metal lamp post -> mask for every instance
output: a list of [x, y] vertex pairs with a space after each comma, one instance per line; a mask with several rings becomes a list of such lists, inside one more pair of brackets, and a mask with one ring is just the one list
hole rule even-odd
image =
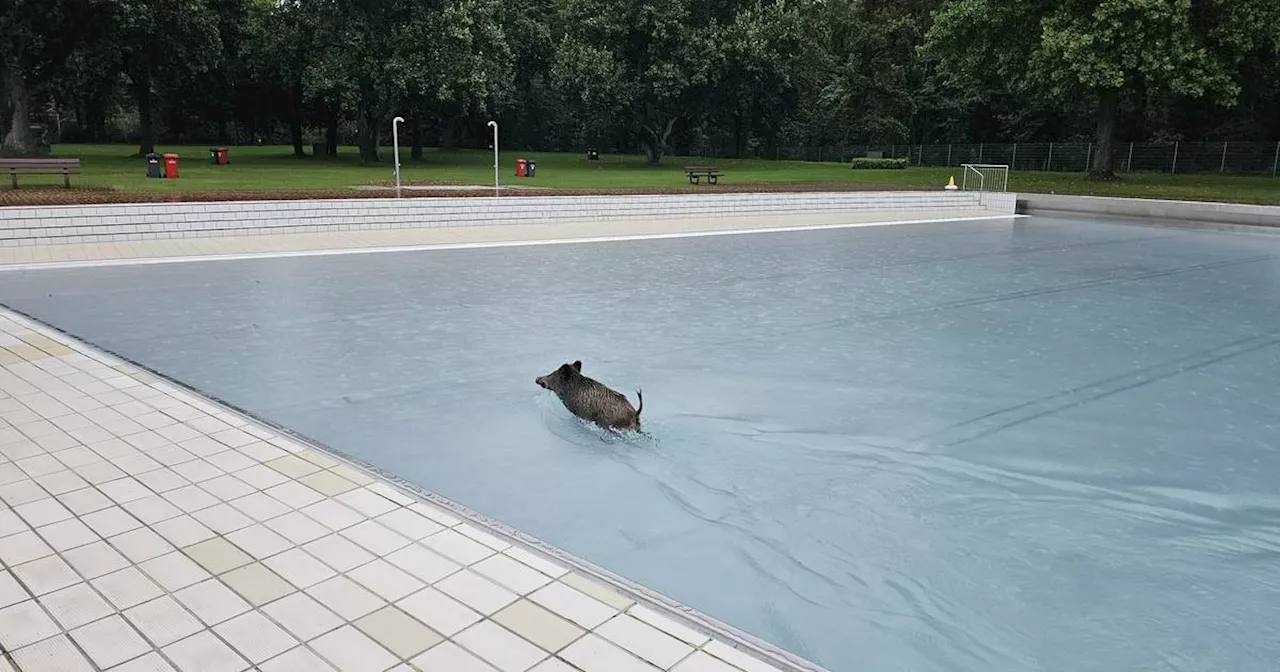
[[499, 195], [499, 156], [498, 133], [498, 122], [490, 120], [487, 125], [493, 128], [494, 182], [495, 192], [495, 196]]
[[401, 167], [399, 155], [398, 136], [398, 124], [405, 122], [403, 117], [396, 116], [393, 120], [392, 124], [393, 130], [393, 141], [395, 170], [396, 188], [397, 198], [401, 197]]

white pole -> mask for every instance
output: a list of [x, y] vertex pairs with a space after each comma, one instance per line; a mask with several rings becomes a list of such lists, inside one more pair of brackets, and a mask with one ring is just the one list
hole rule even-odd
[[1225, 173], [1225, 165], [1227, 157], [1228, 143], [1227, 141], [1224, 141], [1222, 154], [1220, 168], [1220, 173]]
[[498, 127], [497, 122], [490, 120], [487, 125], [493, 128], [494, 181], [495, 192], [495, 196], [499, 195], [499, 155], [498, 132]]
[[397, 198], [401, 197], [401, 165], [399, 156], [398, 141], [398, 124], [405, 122], [404, 118], [398, 116], [393, 119], [393, 147], [395, 170]]
[[1178, 155], [1179, 147], [1179, 142], [1175, 142], [1171, 170], [1171, 174], [1176, 174], [1176, 167]]
[[1126, 172], [1132, 173], [1132, 162], [1134, 146], [1134, 142], [1131, 141], [1128, 154], [1127, 165]]
[[1273, 177], [1276, 177], [1279, 169], [1280, 171], [1280, 142], [1277, 142], [1277, 146], [1275, 156], [1273, 160]]

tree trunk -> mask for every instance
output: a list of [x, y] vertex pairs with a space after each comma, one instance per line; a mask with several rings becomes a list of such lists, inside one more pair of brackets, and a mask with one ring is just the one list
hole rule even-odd
[[325, 151], [328, 156], [336, 156], [338, 152], [338, 128], [339, 122], [337, 112], [332, 112], [329, 117], [326, 129], [325, 142]]
[[367, 104], [362, 101], [357, 116], [357, 130], [360, 158], [362, 163], [374, 163], [379, 162], [378, 149], [378, 130], [374, 122], [373, 115]]
[[305, 156], [303, 134], [302, 118], [295, 113], [290, 119], [290, 126], [291, 142], [293, 146], [295, 156], [300, 157]]
[[412, 145], [411, 156], [413, 160], [421, 160], [423, 155], [423, 148], [424, 142], [423, 133], [422, 114], [420, 110], [415, 110], [411, 123], [412, 141]]
[[1093, 179], [1114, 179], [1113, 164], [1113, 155], [1116, 125], [1118, 115], [1120, 90], [1116, 89], [1106, 89], [1099, 92], [1099, 100], [1096, 118], [1097, 123], [1096, 136], [1096, 145], [1089, 170], [1089, 177]]
[[152, 102], [151, 83], [149, 75], [141, 75], [135, 82], [134, 92], [139, 116], [139, 123], [140, 141], [139, 156], [144, 156], [155, 151], [155, 135]]
[[648, 163], [658, 164], [668, 148], [668, 141], [679, 118], [675, 116], [669, 120], [664, 129], [660, 130], [648, 125], [644, 126], [641, 141]]
[[6, 87], [12, 112], [10, 127], [4, 137], [0, 148], [6, 153], [21, 155], [34, 154], [36, 149], [35, 144], [30, 132], [30, 120], [29, 97], [24, 76], [15, 62], [7, 67]]

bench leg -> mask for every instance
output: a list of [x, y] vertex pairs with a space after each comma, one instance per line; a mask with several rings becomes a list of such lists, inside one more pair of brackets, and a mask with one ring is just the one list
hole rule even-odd
[[18, 176], [16, 172], [12, 172], [11, 175], [12, 188], [16, 190], [18, 187]]
[[690, 184], [697, 185], [699, 180], [698, 176], [692, 175], [689, 176]]
[[71, 187], [69, 174], [69, 170], [64, 168], [64, 187], [68, 189]]
[[708, 180], [710, 184], [715, 185], [718, 183], [718, 177], [716, 176], [710, 176], [709, 175]]

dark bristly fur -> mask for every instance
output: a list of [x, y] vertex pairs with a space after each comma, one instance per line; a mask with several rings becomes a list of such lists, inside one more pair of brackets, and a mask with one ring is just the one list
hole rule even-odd
[[643, 408], [643, 396], [638, 390], [639, 409], [633, 407], [625, 396], [592, 379], [581, 374], [582, 362], [576, 361], [571, 364], [564, 364], [553, 372], [535, 379], [538, 385], [555, 393], [570, 412], [577, 416], [607, 429], [639, 431], [640, 426], [640, 414]]

